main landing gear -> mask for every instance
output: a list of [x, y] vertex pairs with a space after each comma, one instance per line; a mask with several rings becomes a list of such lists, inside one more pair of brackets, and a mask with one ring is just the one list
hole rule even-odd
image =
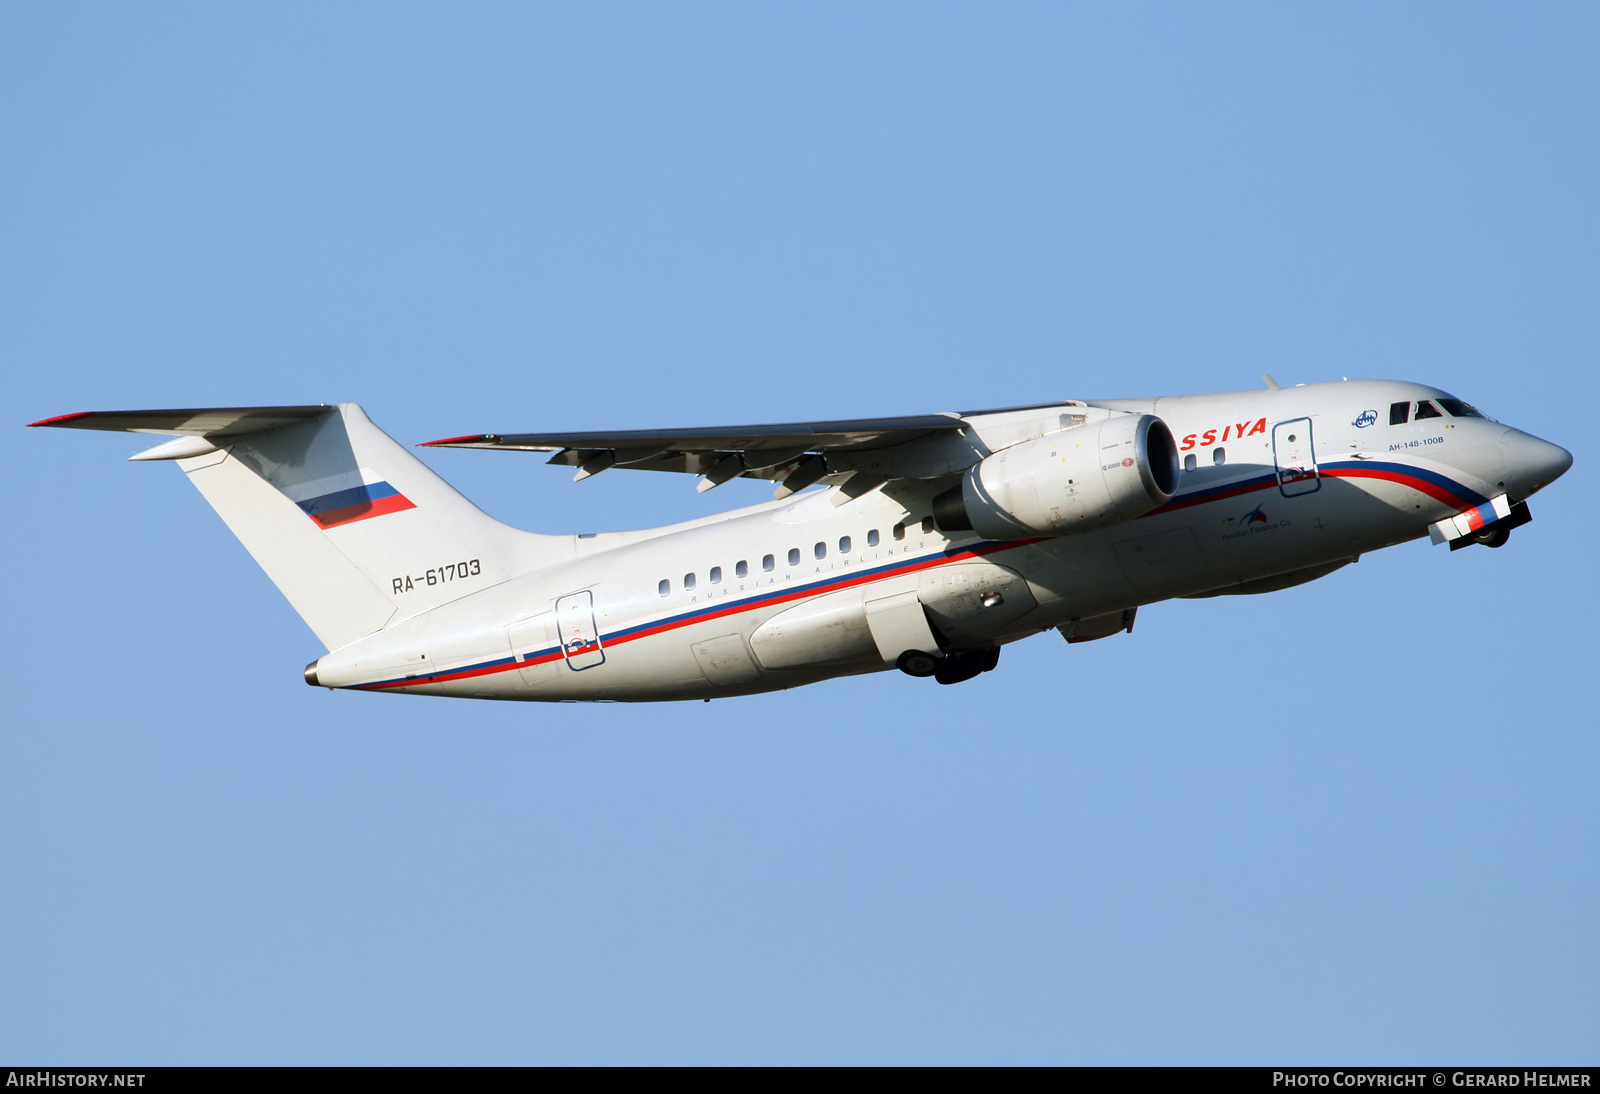
[[985, 649], [956, 651], [945, 654], [936, 654], [915, 650], [907, 651], [898, 658], [896, 665], [902, 671], [914, 677], [934, 677], [939, 684], [957, 684], [997, 667], [1000, 651], [999, 646]]

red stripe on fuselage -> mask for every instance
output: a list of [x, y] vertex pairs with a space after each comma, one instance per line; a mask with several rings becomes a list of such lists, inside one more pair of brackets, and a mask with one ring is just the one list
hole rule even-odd
[[1440, 486], [1418, 477], [1381, 469], [1365, 467], [1322, 468], [1320, 475], [1331, 477], [1369, 478], [1393, 482], [1422, 492], [1439, 501], [1459, 509], [1471, 507], [1473, 503]]
[[1195, 497], [1178, 497], [1142, 516], [1146, 518], [1216, 501], [1223, 500], [1274, 487], [1279, 484], [1275, 480], [1269, 479], [1264, 481], [1254, 481], [1243, 483], [1234, 488]]

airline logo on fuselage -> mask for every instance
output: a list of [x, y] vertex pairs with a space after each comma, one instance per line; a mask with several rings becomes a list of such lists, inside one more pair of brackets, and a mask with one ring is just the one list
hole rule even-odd
[[1213, 428], [1200, 433], [1192, 433], [1185, 436], [1180, 443], [1180, 450], [1184, 451], [1226, 442], [1231, 436], [1236, 439], [1265, 433], [1267, 419], [1263, 417], [1252, 423], [1248, 422], [1232, 423], [1224, 426], [1219, 437], [1218, 430]]
[[1274, 520], [1268, 517], [1262, 504], [1236, 520], [1237, 526], [1235, 530], [1224, 532], [1221, 537], [1225, 541], [1239, 540], [1250, 535], [1288, 527], [1291, 522], [1284, 519]]

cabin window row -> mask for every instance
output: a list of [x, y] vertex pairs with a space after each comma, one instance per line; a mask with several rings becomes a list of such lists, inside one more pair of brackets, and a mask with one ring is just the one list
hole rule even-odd
[[[812, 546], [811, 555], [816, 561], [828, 558], [830, 547], [828, 541], [819, 541]], [[697, 572], [683, 574], [681, 588], [686, 592], [695, 590], [699, 584]], [[715, 566], [706, 573], [708, 585], [721, 584], [724, 578], [723, 567]], [[739, 560], [733, 568], [734, 579], [745, 579], [749, 574], [750, 566], [748, 560]], [[787, 565], [793, 567], [801, 565], [802, 551], [797, 547], [788, 549], [786, 556]], [[837, 551], [842, 555], [851, 553], [853, 546], [852, 537], [846, 535], [837, 540]], [[763, 572], [772, 572], [778, 567], [775, 555], [767, 554], [762, 557], [760, 565]], [[872, 528], [866, 535], [866, 547], [873, 548], [880, 546], [880, 531]], [[658, 584], [658, 594], [663, 597], [671, 595], [672, 583], [670, 579], [661, 579]], [[894, 540], [904, 540], [907, 528], [906, 524], [900, 523], [893, 526], [891, 534]], [[923, 534], [932, 533], [934, 526], [933, 519], [929, 516], [921, 521], [920, 527]]]
[[[1226, 462], [1226, 449], [1219, 446], [1211, 450], [1212, 463], [1216, 466], [1223, 466]], [[1184, 457], [1184, 470], [1191, 472], [1197, 470], [1198, 462], [1196, 454], [1190, 453]]]

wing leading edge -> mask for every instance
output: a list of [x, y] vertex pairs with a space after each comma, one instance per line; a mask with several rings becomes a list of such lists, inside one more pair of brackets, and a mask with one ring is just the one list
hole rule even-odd
[[968, 425], [959, 415], [943, 414], [890, 418], [660, 430], [527, 434], [477, 434], [426, 442], [426, 446], [555, 453], [548, 463], [578, 467], [575, 482], [614, 466], [702, 475], [701, 492], [739, 476], [782, 481], [776, 493], [780, 498], [823, 480], [865, 489], [885, 481], [887, 474], [861, 472], [864, 464], [883, 472], [887, 450], [959, 434]]

